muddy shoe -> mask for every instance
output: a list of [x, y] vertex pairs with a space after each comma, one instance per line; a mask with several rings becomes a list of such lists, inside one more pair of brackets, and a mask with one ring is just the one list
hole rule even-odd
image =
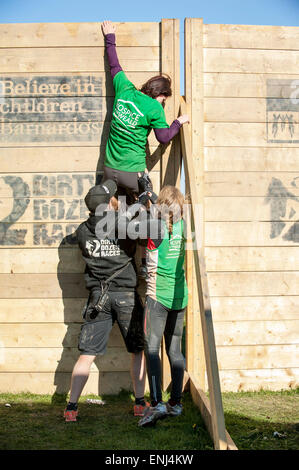
[[168, 402], [166, 405], [169, 416], [180, 416], [182, 413], [183, 409], [183, 405], [181, 404], [177, 404], [173, 406], [171, 406]]
[[143, 418], [139, 421], [138, 426], [141, 427], [151, 426], [155, 424], [158, 420], [167, 417], [168, 413], [167, 408], [165, 403], [161, 402], [154, 407], [150, 407], [145, 414]]

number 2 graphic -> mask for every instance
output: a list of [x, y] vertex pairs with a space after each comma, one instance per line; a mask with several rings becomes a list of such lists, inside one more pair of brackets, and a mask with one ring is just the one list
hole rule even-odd
[[0, 245], [25, 245], [25, 237], [28, 229], [11, 229], [10, 227], [16, 223], [25, 212], [28, 205], [30, 201], [29, 196], [30, 196], [30, 192], [28, 184], [24, 182], [22, 178], [15, 176], [11, 176], [10, 175], [2, 177], [3, 181], [12, 188], [14, 201], [13, 203], [13, 207], [9, 215], [0, 221]]

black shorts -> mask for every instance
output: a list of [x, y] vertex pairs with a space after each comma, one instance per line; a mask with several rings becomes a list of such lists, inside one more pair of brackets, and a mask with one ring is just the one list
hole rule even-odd
[[120, 291], [116, 292], [108, 292], [108, 299], [101, 312], [98, 313], [94, 308], [100, 294], [99, 290], [93, 289], [90, 294], [86, 310], [84, 315], [85, 321], [81, 328], [78, 347], [82, 355], [102, 355], [106, 352], [109, 336], [114, 322], [117, 321], [128, 352], [132, 353], [136, 353], [144, 350], [143, 315], [143, 307], [137, 293], [133, 291], [125, 292]]
[[123, 171], [104, 166], [104, 180], [108, 179], [112, 179], [116, 183], [118, 187], [126, 189], [134, 193], [139, 194], [138, 173], [142, 175], [144, 174], [144, 171], [138, 172], [131, 172]]

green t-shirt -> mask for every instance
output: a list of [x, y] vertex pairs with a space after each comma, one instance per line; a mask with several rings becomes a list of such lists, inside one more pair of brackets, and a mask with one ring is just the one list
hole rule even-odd
[[106, 147], [106, 154], [105, 165], [109, 167], [124, 171], [135, 172], [144, 171], [146, 164], [146, 146], [148, 136], [152, 128], [168, 128], [163, 107], [158, 101], [137, 90], [133, 84], [127, 78], [124, 72], [120, 71], [115, 76], [113, 80], [115, 95], [110, 131]]
[[169, 234], [165, 223], [163, 220], [165, 235], [161, 244], [156, 248], [151, 248], [149, 243], [147, 249], [147, 290], [146, 294], [168, 308], [178, 310], [185, 308], [188, 302], [188, 290], [186, 281], [184, 268], [185, 258], [185, 244], [186, 240], [184, 236], [184, 222], [181, 220], [173, 224], [172, 234]]

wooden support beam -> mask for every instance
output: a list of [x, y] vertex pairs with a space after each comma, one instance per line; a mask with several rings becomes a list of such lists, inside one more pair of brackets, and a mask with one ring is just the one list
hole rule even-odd
[[[191, 395], [194, 403], [200, 409], [201, 415], [209, 432], [211, 436], [213, 436], [213, 432], [212, 417], [210, 405], [209, 400], [206, 395], [203, 391], [199, 386], [194, 377], [189, 373], [189, 386]], [[227, 450], [238, 450], [238, 449], [231, 437], [227, 431], [225, 431], [227, 443]]]
[[[180, 76], [179, 72], [180, 66], [179, 39], [179, 19], [162, 19], [161, 24], [161, 72], [169, 75], [172, 81], [172, 97], [168, 99], [165, 107], [166, 119], [170, 123], [177, 117], [180, 104]], [[181, 164], [179, 135], [165, 149], [161, 159], [161, 187], [168, 184], [178, 186], [180, 181], [180, 168]], [[162, 386], [163, 390], [167, 389], [171, 382], [171, 376], [169, 362], [165, 348], [165, 342], [163, 338], [161, 349], [162, 373]]]
[[[227, 444], [223, 409], [221, 395], [219, 375], [214, 334], [211, 308], [208, 284], [204, 258], [202, 254], [199, 250], [200, 246], [200, 233], [202, 221], [196, 215], [196, 208], [201, 208], [202, 202], [198, 194], [196, 183], [194, 176], [195, 172], [191, 149], [191, 140], [188, 125], [184, 125], [181, 129], [181, 136], [182, 148], [185, 170], [190, 186], [193, 220], [195, 232], [194, 248], [193, 252], [200, 309], [201, 321], [204, 343], [204, 347], [209, 390], [211, 407], [212, 427], [211, 429], [215, 447], [216, 449], [223, 450], [227, 448]], [[181, 100], [181, 113], [186, 115], [186, 104], [183, 98]]]
[[[188, 303], [186, 309], [186, 323], [185, 346], [186, 365], [188, 372], [194, 374], [194, 350], [195, 346], [194, 337], [194, 311], [193, 306], [194, 296], [193, 273], [194, 266], [193, 259], [193, 255], [192, 251], [187, 249], [186, 252], [186, 263], [185, 270], [186, 280], [188, 287]], [[188, 220], [186, 221], [187, 225], [187, 243], [190, 244], [192, 243], [192, 237], [191, 214], [187, 213]], [[190, 192], [188, 181], [186, 181], [186, 191], [188, 195]]]
[[[172, 96], [168, 98], [165, 107], [165, 112], [167, 120], [169, 124], [177, 117], [180, 104], [180, 48], [179, 23], [179, 19], [162, 19], [161, 24], [161, 72], [168, 75], [171, 79]], [[180, 148], [179, 136], [176, 136], [167, 147], [164, 152], [161, 159], [161, 187], [168, 184], [178, 186], [180, 185], [180, 169], [181, 165]]]
[[[196, 189], [201, 205], [197, 207], [198, 210], [196, 218], [204, 222], [204, 198], [203, 194], [204, 186], [203, 139], [204, 139], [203, 116], [203, 26], [202, 19], [196, 19], [186, 18], [185, 21], [185, 97], [186, 103], [185, 112], [190, 116], [190, 132], [191, 136], [190, 145], [190, 149], [194, 163], [192, 176], [195, 182]], [[192, 361], [192, 372], [197, 379], [202, 389], [205, 390], [207, 385], [206, 380], [204, 354], [204, 349], [201, 324], [199, 300], [195, 286], [196, 280], [195, 266], [192, 259], [194, 254], [187, 249], [186, 255], [187, 261], [187, 267], [186, 272], [188, 285], [192, 291], [188, 302], [187, 313], [189, 326], [187, 324], [188, 336], [187, 342], [193, 350], [191, 354], [193, 358], [187, 361]], [[203, 254], [204, 246], [204, 224], [200, 223], [197, 228], [197, 234], [199, 234], [200, 248]], [[188, 171], [185, 167], [186, 194], [190, 194], [191, 191], [188, 179]], [[194, 233], [194, 226], [192, 230]]]

